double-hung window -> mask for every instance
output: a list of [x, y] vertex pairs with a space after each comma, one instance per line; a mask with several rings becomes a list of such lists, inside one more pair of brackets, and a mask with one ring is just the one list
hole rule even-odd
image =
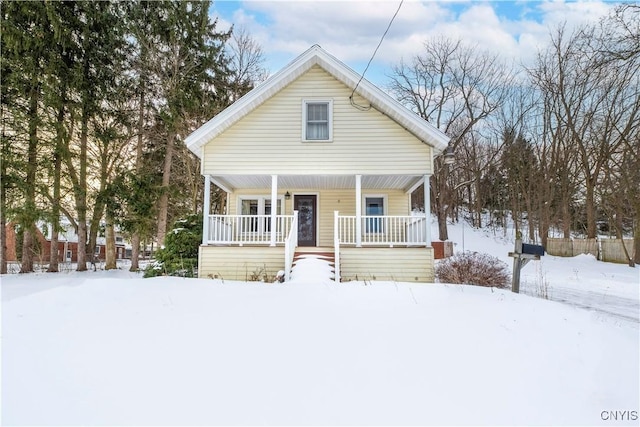
[[324, 141], [327, 142], [331, 141], [333, 137], [332, 128], [332, 108], [333, 104], [331, 100], [305, 100], [303, 103], [303, 140], [313, 142], [313, 141], [320, 142]]
[[[249, 197], [240, 199], [240, 214], [247, 217], [242, 219], [242, 223], [241, 227], [244, 232], [263, 233], [270, 232], [271, 228], [271, 212], [272, 206], [271, 199], [266, 197]], [[283, 201], [282, 199], [278, 199], [276, 215], [281, 215]]]
[[368, 217], [365, 224], [366, 233], [384, 233], [384, 218], [381, 217], [385, 215], [384, 197], [380, 196], [367, 196], [365, 199], [365, 215]]

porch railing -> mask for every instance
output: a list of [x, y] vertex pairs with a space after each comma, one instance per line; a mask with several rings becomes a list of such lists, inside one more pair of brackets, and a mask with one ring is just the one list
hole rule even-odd
[[273, 225], [271, 215], [209, 215], [209, 229], [208, 244], [252, 244], [267, 245], [271, 243], [271, 226], [275, 225], [276, 244], [284, 244], [289, 232], [292, 228], [292, 224], [294, 219], [294, 215], [277, 215]]
[[291, 225], [290, 230], [286, 239], [285, 240], [285, 281], [290, 280], [290, 274], [293, 266], [293, 262], [296, 248], [298, 244], [298, 211], [294, 211], [293, 219]]
[[[341, 245], [383, 245], [387, 246], [400, 245], [418, 246], [426, 245], [427, 235], [425, 225], [426, 217], [409, 215], [407, 216], [391, 216], [379, 215], [375, 216], [367, 215], [360, 218], [360, 228], [358, 225], [356, 216], [344, 216], [336, 215], [336, 237]], [[360, 239], [358, 239], [358, 229], [360, 232]]]

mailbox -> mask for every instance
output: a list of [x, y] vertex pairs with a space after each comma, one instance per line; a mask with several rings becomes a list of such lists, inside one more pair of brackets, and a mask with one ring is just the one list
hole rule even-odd
[[544, 246], [538, 245], [527, 244], [523, 243], [522, 246], [522, 253], [524, 254], [528, 254], [540, 256], [544, 256], [545, 250]]

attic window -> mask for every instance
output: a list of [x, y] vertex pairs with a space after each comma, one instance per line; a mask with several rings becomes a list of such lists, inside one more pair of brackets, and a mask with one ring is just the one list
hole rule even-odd
[[332, 140], [332, 100], [305, 100], [303, 103], [303, 140], [312, 142], [317, 141], [323, 141], [327, 142]]

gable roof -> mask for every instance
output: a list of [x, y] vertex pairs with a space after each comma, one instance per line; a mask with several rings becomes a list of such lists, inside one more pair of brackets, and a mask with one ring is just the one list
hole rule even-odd
[[434, 154], [438, 154], [446, 148], [450, 138], [434, 126], [409, 110], [376, 86], [365, 79], [360, 80], [361, 76], [343, 63], [317, 45], [314, 45], [284, 68], [256, 87], [203, 125], [186, 138], [185, 144], [196, 156], [201, 157], [202, 147], [208, 142], [222, 133], [278, 92], [316, 65], [320, 67], [351, 89], [357, 87], [356, 93], [369, 102], [373, 108], [385, 114], [423, 142], [433, 147]]

